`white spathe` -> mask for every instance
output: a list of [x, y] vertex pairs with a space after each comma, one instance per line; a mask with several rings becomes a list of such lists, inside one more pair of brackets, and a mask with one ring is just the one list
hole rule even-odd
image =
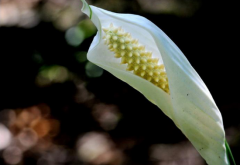
[[[209, 165], [229, 165], [226, 153], [225, 142], [225, 133], [223, 127], [223, 123], [221, 115], [207, 87], [181, 51], [165, 33], [150, 21], [143, 17], [131, 14], [119, 14], [107, 11], [93, 6], [90, 6], [83, 0], [83, 6], [82, 11], [89, 16], [97, 28], [98, 32], [93, 41], [89, 49], [87, 56], [90, 61], [101, 67], [128, 84], [143, 94], [148, 99], [155, 104], [171, 119], [190, 141]], [[113, 52], [109, 51], [107, 47], [104, 43], [103, 37], [104, 33], [102, 29], [104, 27], [108, 27], [112, 22], [115, 27], [122, 27], [125, 31], [130, 33], [134, 39], [138, 39], [141, 44], [145, 46], [147, 50], [153, 52], [153, 57], [159, 59], [160, 63], [164, 64], [168, 78], [170, 91], [170, 95], [166, 93], [161, 89], [144, 79], [133, 74], [132, 72], [126, 71], [126, 65], [120, 64], [120, 59], [115, 58]]]

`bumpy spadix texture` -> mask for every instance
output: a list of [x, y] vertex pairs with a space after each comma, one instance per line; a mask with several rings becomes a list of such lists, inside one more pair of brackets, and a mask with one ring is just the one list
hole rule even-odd
[[168, 81], [166, 73], [164, 69], [164, 65], [163, 64], [159, 65], [158, 63], [159, 59], [158, 58], [154, 58], [152, 57], [152, 53], [146, 50], [144, 46], [139, 43], [138, 40], [132, 38], [130, 34], [131, 33], [124, 32], [123, 28], [118, 27], [114, 27], [111, 23], [110, 26], [106, 28], [102, 28], [106, 34], [103, 38], [105, 39], [105, 44], [107, 44], [109, 50], [115, 53], [115, 57], [117, 58], [121, 58], [121, 64], [127, 64], [127, 70], [129, 71], [133, 71], [133, 73], [151, 82], [155, 85], [159, 87], [166, 92], [169, 93]]
[[[88, 5], [85, 0], [83, 0], [83, 6], [82, 11], [88, 15], [97, 28], [98, 32], [93, 41], [89, 49], [87, 56], [90, 61], [101, 67], [123, 81], [127, 83], [140, 92], [148, 99], [159, 107], [177, 126], [186, 136], [190, 140], [194, 146], [209, 165], [228, 165], [230, 164], [227, 158], [225, 144], [225, 133], [223, 127], [223, 123], [221, 115], [211, 95], [203, 81], [188, 61], [182, 52], [164, 32], [151, 22], [145, 18], [137, 15], [129, 14], [119, 14], [104, 10], [100, 8]], [[154, 67], [159, 67], [160, 74], [154, 74], [154, 70], [148, 68], [150, 63]], [[161, 78], [167, 78], [168, 83], [159, 84]], [[150, 55], [149, 51], [153, 52], [153, 59]], [[157, 64], [164, 64], [166, 71], [162, 66]], [[115, 27], [109, 27], [112, 22]], [[159, 83], [155, 81], [156, 78], [159, 78]], [[118, 29], [119, 27], [122, 27], [125, 31]], [[132, 39], [127, 32], [131, 33]], [[135, 40], [132, 38], [138, 39], [139, 43]], [[141, 72], [144, 74], [142, 79]], [[138, 65], [137, 59], [140, 60]], [[120, 54], [124, 51], [124, 55]], [[160, 130], [163, 126], [159, 126]], [[146, 45], [146, 50], [143, 49]], [[157, 58], [160, 61], [157, 63]], [[148, 113], [148, 108], [145, 112]], [[170, 95], [168, 92], [169, 87]], [[149, 78], [149, 81], [145, 80]], [[113, 54], [117, 57], [116, 59]]]

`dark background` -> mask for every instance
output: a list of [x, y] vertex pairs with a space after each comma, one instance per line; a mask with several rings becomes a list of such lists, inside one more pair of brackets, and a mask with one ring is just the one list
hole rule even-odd
[[[0, 140], [0, 142], [11, 141], [4, 147], [0, 148], [0, 164], [16, 164], [61, 165], [65, 164], [96, 165], [119, 165], [123, 164], [136, 165], [203, 165], [204, 162], [182, 133], [175, 126], [157, 107], [153, 105], [138, 92], [123, 82], [87, 61], [86, 54], [96, 30], [87, 17], [81, 13], [81, 3], [77, 0], [35, 0], [0, 0], [0, 7], [0, 135], [10, 131], [12, 135], [11, 139]], [[131, 0], [93, 0], [88, 3], [114, 12], [138, 14], [147, 18], [160, 27], [181, 49], [208, 87], [222, 114], [227, 138], [237, 163], [240, 162], [240, 123], [238, 110], [240, 110], [239, 95], [240, 90], [238, 50], [239, 38], [239, 12], [237, 1], [179, 0]]]

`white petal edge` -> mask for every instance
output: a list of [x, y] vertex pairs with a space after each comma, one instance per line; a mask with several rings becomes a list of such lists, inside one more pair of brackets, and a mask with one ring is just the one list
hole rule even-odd
[[[86, 7], [87, 3], [83, 0], [84, 5], [82, 11], [89, 16], [91, 12], [90, 9], [92, 9], [92, 15], [91, 19], [98, 29], [98, 33], [95, 37], [92, 43], [87, 56], [89, 60], [111, 73], [123, 81], [127, 83], [142, 93], [148, 99], [159, 107], [166, 115], [174, 121], [174, 122], [189, 139], [201, 155], [209, 165], [227, 165], [229, 164], [225, 150], [225, 136], [222, 119], [221, 115], [212, 97], [205, 84], [180, 50], [168, 37], [164, 32], [151, 22], [145, 18], [137, 15], [127, 14], [119, 14], [111, 12], [92, 6]], [[167, 94], [160, 89], [149, 82], [125, 70], [124, 66], [119, 64], [119, 59], [115, 59], [112, 52], [109, 51], [103, 43], [102, 36], [102, 27], [109, 25], [111, 23], [121, 27], [128, 32], [137, 37], [138, 40], [153, 51], [164, 63], [168, 77], [171, 95]], [[156, 45], [157, 50], [154, 49], [153, 45]]]

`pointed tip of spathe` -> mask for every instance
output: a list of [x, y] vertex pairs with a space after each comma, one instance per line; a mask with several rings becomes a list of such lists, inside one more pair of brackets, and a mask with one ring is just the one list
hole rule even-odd
[[82, 6], [81, 10], [84, 11], [84, 9], [86, 6], [87, 2], [85, 0], [81, 0], [82, 4]]
[[81, 11], [87, 15], [88, 15], [91, 20], [92, 17], [92, 9], [91, 8], [85, 0], [81, 0], [83, 5]]

